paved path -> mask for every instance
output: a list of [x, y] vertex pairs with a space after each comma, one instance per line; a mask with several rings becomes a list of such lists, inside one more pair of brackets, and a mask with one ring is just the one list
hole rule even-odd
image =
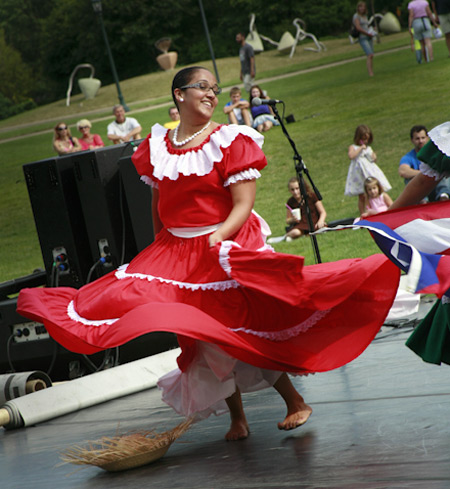
[[[365, 59], [364, 55], [352, 58], [304, 69], [294, 71], [289, 73], [258, 79], [258, 83], [262, 84], [313, 72], [351, 63]], [[53, 129], [47, 129], [0, 140], [0, 144], [40, 135], [53, 133]], [[0, 134], [9, 131], [44, 123], [54, 123], [61, 119], [59, 115], [58, 117], [28, 124], [23, 124], [15, 126], [11, 126], [0, 129]], [[143, 107], [138, 109], [132, 110], [133, 115], [139, 113], [166, 107], [168, 107], [173, 104], [172, 100], [147, 107]], [[377, 57], [389, 54], [403, 50], [410, 49], [409, 45], [390, 49], [377, 53]], [[84, 117], [90, 115], [100, 114], [110, 110], [110, 107], [106, 107], [82, 113]], [[108, 116], [98, 117], [91, 120], [92, 123], [108, 120], [113, 116], [109, 115]], [[154, 101], [154, 98], [129, 103], [128, 105], [135, 105]], [[222, 91], [226, 92], [229, 91], [231, 87], [227, 87]]]

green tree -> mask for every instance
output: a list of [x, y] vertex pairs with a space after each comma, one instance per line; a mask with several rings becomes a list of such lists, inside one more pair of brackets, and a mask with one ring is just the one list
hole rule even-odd
[[5, 97], [15, 104], [23, 101], [28, 98], [32, 85], [31, 69], [23, 62], [19, 52], [11, 46], [6, 43], [5, 37], [3, 29], [0, 29], [0, 92]]

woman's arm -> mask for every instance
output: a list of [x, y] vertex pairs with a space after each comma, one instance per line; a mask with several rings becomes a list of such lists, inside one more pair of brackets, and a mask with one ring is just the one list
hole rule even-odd
[[408, 9], [409, 13], [408, 20], [408, 28], [412, 36], [412, 23], [414, 19], [414, 13], [413, 9]]
[[393, 209], [417, 204], [435, 188], [438, 182], [433, 178], [420, 173], [411, 180], [406, 186], [401, 194], [389, 208]]
[[72, 152], [82, 151], [82, 147], [78, 139], [79, 138], [73, 137], [72, 139], [73, 147], [71, 151]]
[[322, 203], [323, 202], [319, 200], [315, 202], [315, 206], [319, 214], [319, 218], [316, 224], [315, 225], [315, 229], [320, 229], [324, 227], [326, 216], [326, 212], [324, 207]]
[[218, 229], [209, 236], [209, 240], [210, 246], [214, 246], [217, 243], [225, 240], [239, 230], [248, 218], [253, 208], [256, 194], [256, 180], [247, 180], [231, 184], [230, 189], [233, 206], [230, 213], [219, 229]]
[[54, 140], [53, 143], [53, 148], [55, 152], [59, 155], [64, 154], [62, 151], [61, 145], [59, 140]]
[[163, 228], [163, 225], [160, 219], [158, 208], [159, 198], [159, 190], [155, 188], [152, 188], [152, 208], [153, 228], [155, 237]]
[[104, 147], [104, 143], [100, 135], [95, 133], [93, 143], [94, 141], [94, 147]]

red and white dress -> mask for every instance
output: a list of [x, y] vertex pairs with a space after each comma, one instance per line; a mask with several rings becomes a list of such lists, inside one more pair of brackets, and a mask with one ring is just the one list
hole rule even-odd
[[213, 248], [209, 247], [208, 236], [226, 219], [232, 208], [229, 184], [258, 178], [267, 161], [261, 149], [264, 137], [247, 126], [220, 125], [200, 146], [186, 150], [173, 148], [168, 136], [168, 130], [155, 124], [150, 137], [141, 144], [133, 157], [133, 162], [145, 182], [159, 189], [159, 214], [164, 227], [153, 243], [129, 263], [78, 290], [63, 287], [24, 289], [19, 295], [18, 311], [25, 316], [43, 322], [54, 339], [72, 351], [89, 354], [119, 345], [152, 331], [167, 331], [177, 333], [182, 352], [178, 360], [179, 369], [162, 378], [163, 399], [185, 416], [200, 412], [205, 415], [227, 409], [223, 399], [234, 393], [237, 385], [243, 392], [273, 385], [282, 371], [303, 374], [330, 370], [346, 364], [362, 353], [376, 335], [393, 302], [398, 287], [399, 271], [385, 256], [375, 255], [366, 259], [352, 259], [303, 267], [303, 257], [276, 253], [265, 243], [264, 222], [254, 212], [237, 233]]

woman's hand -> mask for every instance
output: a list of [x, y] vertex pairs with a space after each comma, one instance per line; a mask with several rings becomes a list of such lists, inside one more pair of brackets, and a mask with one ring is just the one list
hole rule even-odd
[[214, 246], [215, 244], [224, 240], [236, 233], [250, 216], [254, 203], [256, 191], [256, 180], [246, 180], [230, 184], [230, 190], [233, 206], [231, 212], [219, 228], [209, 236], [209, 242], [210, 246]]
[[220, 233], [219, 234], [219, 230], [218, 230], [209, 235], [209, 243], [210, 247], [214, 247], [217, 243], [219, 243], [223, 241], [223, 239]]

